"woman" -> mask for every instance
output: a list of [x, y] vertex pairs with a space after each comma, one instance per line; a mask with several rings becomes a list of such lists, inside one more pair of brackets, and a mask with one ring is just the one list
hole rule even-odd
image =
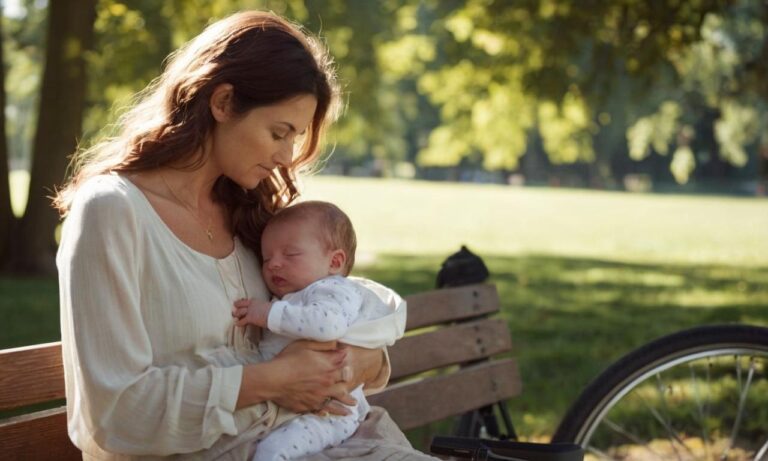
[[[74, 176], [56, 197], [56, 206], [66, 218], [57, 261], [60, 273], [62, 341], [67, 397], [69, 435], [87, 459], [122, 459], [176, 455], [196, 459], [246, 459], [258, 437], [293, 414], [317, 410], [343, 415], [344, 408], [333, 401], [354, 404], [347, 391], [364, 382], [375, 388], [386, 381], [389, 368], [381, 352], [302, 341], [268, 363], [214, 367], [207, 358], [231, 343], [231, 303], [242, 297], [267, 298], [254, 252], [259, 239], [241, 240], [238, 236], [258, 236], [266, 219], [297, 196], [292, 173], [315, 160], [323, 129], [334, 119], [339, 95], [328, 57], [320, 45], [276, 15], [249, 11], [218, 21], [172, 56], [163, 74], [142, 95], [135, 107], [121, 118], [116, 135], [79, 154]], [[366, 445], [373, 460], [394, 451], [418, 459], [397, 430], [376, 418], [364, 432], [372, 439], [352, 442], [355, 457], [364, 455]], [[344, 449], [328, 456], [345, 457]], [[302, 147], [294, 156], [294, 143]]]

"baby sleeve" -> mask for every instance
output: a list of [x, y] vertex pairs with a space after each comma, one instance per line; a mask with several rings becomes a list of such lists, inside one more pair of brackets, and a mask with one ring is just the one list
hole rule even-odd
[[313, 283], [302, 291], [299, 296], [292, 297], [288, 300], [282, 300], [273, 302], [269, 313], [267, 325], [268, 329], [273, 332], [296, 338], [311, 339], [317, 341], [328, 341], [340, 339], [344, 336], [357, 317], [362, 306], [363, 298], [359, 289], [352, 283], [342, 277], [330, 277]]

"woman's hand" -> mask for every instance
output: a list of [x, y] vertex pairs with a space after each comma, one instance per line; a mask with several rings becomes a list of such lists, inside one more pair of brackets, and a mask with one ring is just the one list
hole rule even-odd
[[343, 380], [347, 383], [347, 389], [351, 390], [357, 387], [361, 384], [367, 385], [373, 383], [376, 378], [380, 376], [382, 369], [385, 365], [384, 353], [383, 349], [370, 349], [343, 344], [339, 344], [340, 350], [347, 350], [347, 365], [342, 371]]
[[356, 405], [356, 400], [349, 395], [347, 385], [342, 378], [348, 352], [346, 348], [338, 349], [335, 341], [322, 343], [300, 340], [290, 344], [272, 360], [265, 363], [246, 366], [237, 406], [238, 408], [267, 400], [271, 400], [280, 406], [297, 413], [316, 412], [327, 412], [338, 415], [348, 415], [348, 411], [343, 405], [331, 404], [331, 399], [347, 405]]

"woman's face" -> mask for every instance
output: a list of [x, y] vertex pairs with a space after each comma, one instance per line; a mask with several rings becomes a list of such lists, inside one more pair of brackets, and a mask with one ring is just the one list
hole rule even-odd
[[257, 107], [243, 114], [233, 114], [230, 108], [229, 100], [224, 99], [220, 106], [217, 106], [216, 93], [212, 99], [212, 111], [217, 123], [212, 134], [210, 158], [221, 174], [225, 175], [243, 188], [254, 189], [260, 181], [270, 176], [272, 170], [278, 166], [290, 167], [297, 138], [304, 134], [314, 115], [317, 104], [315, 96], [307, 94], [297, 96], [272, 105]]

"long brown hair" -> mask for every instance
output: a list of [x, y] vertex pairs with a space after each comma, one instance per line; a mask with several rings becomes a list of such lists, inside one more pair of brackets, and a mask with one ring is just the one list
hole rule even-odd
[[116, 135], [107, 137], [87, 149], [78, 151], [73, 157], [71, 178], [54, 197], [54, 205], [64, 217], [71, 206], [75, 192], [89, 177], [112, 172], [136, 172], [171, 166], [192, 170], [204, 164], [203, 145], [216, 123], [208, 104], [213, 91], [220, 84], [227, 83], [233, 85], [233, 110], [240, 115], [255, 107], [273, 104], [301, 94], [311, 94], [317, 98], [317, 106], [302, 147], [289, 168], [279, 167], [253, 190], [245, 190], [226, 177], [220, 177], [214, 187], [214, 196], [229, 209], [233, 231], [250, 247], [258, 250], [261, 231], [267, 219], [298, 196], [293, 174], [297, 170], [312, 163], [317, 157], [324, 128], [336, 118], [339, 105], [339, 92], [331, 59], [321, 43], [281, 17], [269, 12], [240, 12], [210, 25], [197, 37], [169, 56], [164, 72], [137, 96], [136, 104], [116, 122]]

